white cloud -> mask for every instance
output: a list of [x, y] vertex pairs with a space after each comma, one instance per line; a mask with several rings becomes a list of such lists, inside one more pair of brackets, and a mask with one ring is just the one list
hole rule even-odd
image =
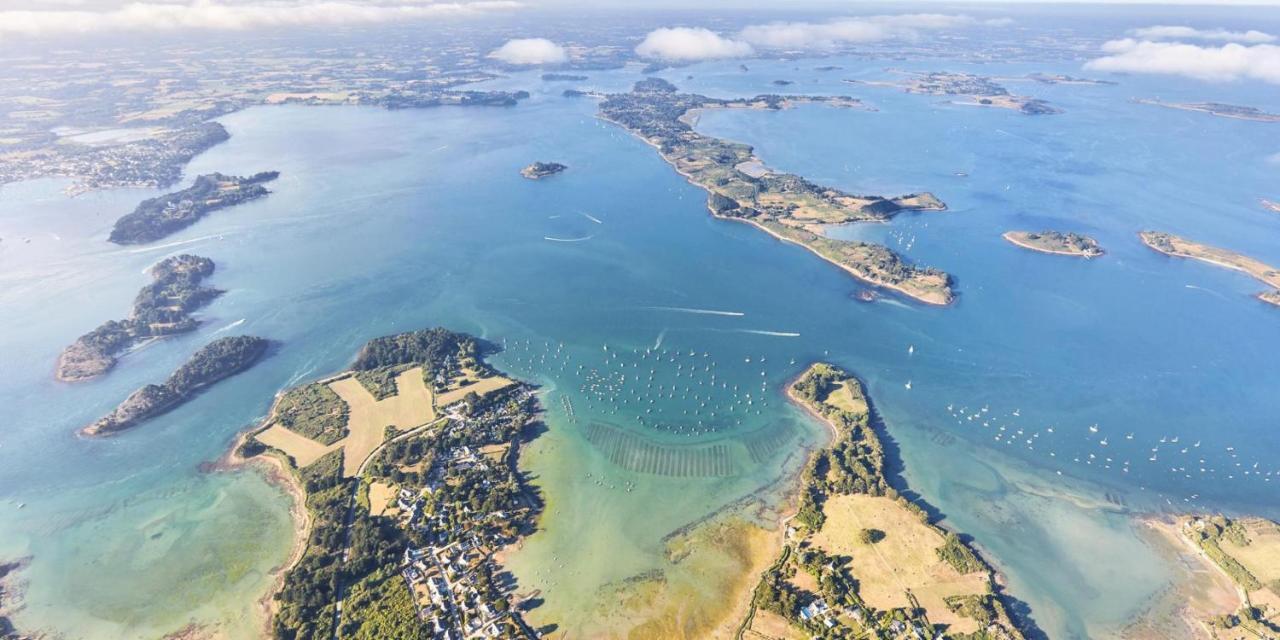
[[730, 39], [704, 28], [697, 28], [675, 27], [677, 28], [660, 28], [650, 32], [634, 51], [642, 57], [678, 61], [687, 61], [751, 56], [753, 52], [751, 45], [743, 41]]
[[837, 19], [825, 22], [779, 22], [749, 26], [740, 31], [739, 38], [757, 47], [779, 49], [830, 49], [843, 45], [876, 42], [893, 39], [917, 39], [925, 31], [956, 29], [983, 24], [990, 26], [1004, 26], [1013, 22], [1007, 18], [982, 21], [963, 15], [929, 14], [900, 14]]
[[563, 47], [550, 40], [543, 38], [511, 39], [499, 48], [490, 53], [488, 57], [510, 64], [521, 65], [557, 64], [568, 61], [568, 54]]
[[1217, 82], [1250, 79], [1280, 84], [1280, 46], [1265, 44], [1248, 46], [1236, 43], [1230, 43], [1218, 47], [1168, 42], [1158, 42], [1125, 39], [1106, 42], [1102, 50], [1109, 55], [1087, 62], [1085, 68], [1095, 70], [1174, 75], [1180, 75], [1207, 81]]
[[196, 0], [188, 3], [134, 2], [99, 11], [83, 10], [0, 10], [0, 36], [15, 35], [34, 36], [144, 30], [150, 31], [183, 29], [238, 30], [261, 27], [362, 24], [446, 17], [517, 8], [521, 4], [511, 0], [479, 0], [467, 2], [415, 2], [402, 0], [392, 4], [361, 3], [355, 0], [270, 0], [253, 3], [223, 3], [210, 0]]
[[1263, 43], [1276, 41], [1277, 37], [1261, 31], [1251, 30], [1241, 32], [1222, 29], [1200, 29], [1183, 26], [1158, 25], [1149, 27], [1130, 30], [1130, 34], [1138, 38], [1146, 40], [1185, 40], [1189, 39], [1249, 43]]

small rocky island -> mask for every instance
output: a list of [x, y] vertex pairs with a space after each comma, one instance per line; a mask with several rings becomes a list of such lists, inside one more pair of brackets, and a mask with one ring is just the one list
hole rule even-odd
[[152, 242], [192, 225], [210, 212], [260, 198], [270, 193], [262, 184], [277, 179], [279, 172], [272, 171], [258, 173], [248, 177], [229, 176], [219, 173], [198, 176], [193, 185], [186, 189], [143, 201], [132, 213], [118, 219], [109, 237], [110, 242], [125, 245]]
[[111, 413], [84, 428], [81, 433], [87, 436], [109, 435], [130, 428], [173, 409], [190, 399], [201, 390], [221, 380], [247, 369], [256, 363], [266, 352], [270, 342], [263, 338], [251, 336], [236, 336], [217, 339], [201, 348], [185, 363], [171, 374], [164, 384], [149, 384], [135, 391]]
[[145, 340], [194, 330], [200, 324], [190, 314], [220, 295], [224, 291], [202, 285], [202, 281], [213, 273], [215, 266], [210, 258], [185, 254], [167, 258], [149, 269], [154, 281], [140, 290], [134, 301], [132, 311], [128, 319], [108, 321], [78, 339], [61, 353], [57, 364], [56, 378], [65, 382], [84, 381], [106, 373], [114, 366], [118, 355]]
[[542, 74], [541, 79], [544, 81], [584, 81], [588, 79], [588, 76], [575, 74], [552, 72]]
[[1246, 273], [1271, 288], [1261, 293], [1257, 297], [1264, 302], [1280, 307], [1280, 270], [1256, 259], [1233, 251], [1196, 242], [1167, 233], [1152, 231], [1142, 231], [1139, 235], [1143, 243], [1152, 249], [1170, 256], [1192, 259]]
[[1031, 232], [1027, 231], [1008, 231], [1001, 236], [1011, 243], [1027, 249], [1040, 252], [1089, 258], [1101, 256], [1104, 252], [1096, 241], [1090, 237], [1071, 232], [1065, 233], [1054, 231]]
[[535, 180], [560, 173], [567, 169], [567, 165], [555, 162], [545, 162], [537, 161], [525, 167], [521, 170], [521, 175], [528, 179]]

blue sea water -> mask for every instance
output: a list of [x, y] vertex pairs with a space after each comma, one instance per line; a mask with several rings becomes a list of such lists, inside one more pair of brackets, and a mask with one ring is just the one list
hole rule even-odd
[[[753, 144], [767, 165], [857, 193], [935, 192], [951, 209], [832, 233], [881, 242], [955, 275], [960, 298], [951, 308], [926, 307], [888, 295], [869, 305], [855, 300], [863, 285], [809, 254], [748, 227], [706, 216], [703, 191], [684, 182], [645, 143], [594, 117], [594, 101], [559, 97], [562, 86], [525, 73], [490, 84], [538, 90], [515, 109], [448, 108], [390, 112], [365, 108], [263, 107], [222, 117], [233, 138], [194, 160], [186, 173], [282, 171], [270, 198], [220, 212], [156, 245], [123, 249], [104, 242], [111, 222], [151, 192], [129, 189], [65, 199], [56, 180], [10, 185], [0, 191], [0, 389], [0, 556], [31, 557], [20, 625], [81, 638], [150, 638], [192, 622], [223, 624], [234, 638], [251, 635], [258, 621], [249, 613], [290, 548], [289, 499], [254, 472], [209, 472], [237, 433], [264, 415], [277, 389], [343, 369], [361, 343], [377, 335], [435, 325], [468, 331], [506, 346], [495, 365], [545, 385], [549, 430], [529, 462], [550, 503], [543, 527], [513, 564], [523, 586], [541, 588], [550, 608], [590, 617], [600, 588], [664, 564], [664, 536], [788, 475], [824, 431], [782, 400], [783, 384], [812, 359], [829, 359], [861, 375], [886, 421], [911, 487], [987, 551], [1037, 621], [1056, 638], [1111, 634], [1163, 588], [1170, 576], [1139, 536], [1125, 510], [1222, 509], [1275, 516], [1280, 483], [1274, 416], [1280, 415], [1280, 313], [1251, 298], [1262, 286], [1243, 275], [1158, 255], [1137, 242], [1138, 230], [1162, 229], [1280, 263], [1280, 220], [1257, 201], [1276, 197], [1279, 146], [1268, 125], [1133, 104], [1133, 97], [1233, 102], [1279, 111], [1275, 96], [1255, 87], [1124, 77], [1117, 86], [1008, 84], [1065, 108], [1064, 115], [1033, 117], [841, 82], [888, 77], [882, 62], [844, 59], [705, 64], [664, 73], [683, 89], [726, 97], [776, 91], [772, 79], [796, 80], [788, 91], [856, 95], [875, 111], [806, 106], [783, 112], [704, 112], [700, 131]], [[210, 256], [219, 266], [211, 283], [229, 291], [205, 310], [200, 331], [140, 348], [103, 379], [80, 385], [56, 384], [50, 374], [59, 349], [103, 320], [122, 316], [154, 261], [181, 251]], [[274, 356], [161, 418], [115, 438], [85, 441], [72, 434], [143, 383], [157, 381], [211, 337], [235, 332], [280, 340]], [[999, 239], [1006, 229], [1071, 229], [1095, 236], [1109, 254], [1090, 262], [1024, 252]], [[1005, 77], [1041, 70], [1087, 75], [1074, 65], [982, 65], [972, 70]], [[564, 162], [570, 170], [542, 182], [520, 179], [518, 168], [537, 159]], [[590, 89], [621, 90], [641, 76], [632, 69], [591, 74]], [[661, 458], [610, 458], [614, 446], [659, 450]]]

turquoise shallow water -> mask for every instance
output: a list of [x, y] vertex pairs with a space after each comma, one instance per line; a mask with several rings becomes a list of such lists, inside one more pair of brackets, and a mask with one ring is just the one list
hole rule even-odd
[[[794, 91], [858, 94], [875, 112], [806, 107], [779, 113], [704, 113], [701, 130], [756, 145], [766, 164], [846, 189], [890, 194], [931, 189], [952, 209], [837, 232], [879, 240], [956, 275], [961, 298], [952, 308], [927, 308], [887, 297], [872, 305], [854, 301], [860, 285], [814, 257], [745, 226], [709, 219], [701, 190], [684, 183], [648, 146], [594, 117], [594, 102], [559, 98], [563, 84], [541, 84], [533, 73], [492, 83], [540, 90], [519, 108], [387, 112], [360, 108], [257, 108], [223, 118], [234, 138], [196, 159], [187, 173], [282, 171], [270, 198], [216, 214], [159, 245], [121, 250], [103, 241], [111, 221], [148, 193], [127, 190], [65, 199], [54, 181], [13, 185], [0, 193], [0, 399], [8, 426], [0, 437], [0, 554], [33, 557], [21, 624], [87, 638], [153, 637], [191, 621], [223, 621], [237, 638], [252, 632], [250, 607], [289, 548], [288, 500], [255, 474], [202, 472], [286, 385], [342, 369], [361, 343], [377, 335], [440, 323], [507, 345], [494, 364], [545, 385], [551, 432], [530, 463], [552, 501], [545, 527], [513, 565], [523, 584], [590, 611], [598, 588], [662, 564], [664, 535], [785, 476], [823, 431], [781, 401], [781, 385], [811, 359], [829, 358], [861, 374], [889, 425], [912, 487], [988, 550], [1035, 617], [1055, 637], [1104, 636], [1162, 587], [1167, 576], [1118, 508], [1219, 508], [1276, 514], [1277, 314], [1249, 297], [1261, 288], [1243, 275], [1164, 258], [1138, 245], [1135, 231], [1157, 227], [1280, 262], [1280, 220], [1256, 204], [1274, 193], [1277, 145], [1261, 125], [1131, 104], [1128, 98], [1216, 99], [1278, 110], [1274, 97], [1237, 85], [1211, 86], [1125, 77], [1117, 87], [1016, 85], [1066, 108], [1062, 116], [1032, 118], [838, 82], [843, 77], [879, 78], [882, 65], [847, 59], [841, 72], [811, 72], [817, 61], [705, 65], [666, 74], [684, 88], [721, 96], [767, 92], [779, 76], [797, 80]], [[56, 353], [77, 335], [126, 311], [148, 265], [179, 250], [210, 256], [219, 264], [213, 283], [229, 292], [206, 309], [200, 332], [147, 346], [103, 380], [67, 387], [50, 379]], [[141, 384], [161, 378], [204, 340], [234, 330], [281, 340], [277, 354], [169, 415], [111, 440], [79, 440], [71, 434]], [[1007, 228], [1069, 228], [1095, 234], [1110, 255], [1088, 263], [1022, 252], [998, 238]], [[524, 181], [516, 171], [534, 159], [564, 161], [571, 169], [547, 181]], [[591, 74], [594, 88], [621, 90], [638, 76], [623, 71]], [[987, 74], [1080, 70], [985, 66]]]

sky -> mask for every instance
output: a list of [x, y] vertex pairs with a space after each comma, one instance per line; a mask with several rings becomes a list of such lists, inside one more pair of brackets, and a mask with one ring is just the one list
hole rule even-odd
[[[587, 4], [571, 0], [0, 0], [0, 42], [85, 35], [196, 31], [230, 31], [424, 22], [445, 19], [516, 14], [542, 8], [587, 7], [600, 10], [600, 0]], [[978, 4], [901, 2], [872, 4], [810, 0], [805, 4], [727, 0], [704, 0], [697, 8], [706, 13], [720, 7], [743, 6], [769, 10], [779, 18], [720, 32], [696, 24], [676, 24], [691, 14], [673, 11], [671, 25], [645, 33], [633, 50], [638, 57], [672, 62], [751, 57], [777, 51], [808, 51], [819, 53], [876, 42], [917, 40], [945, 32], [1004, 27], [1017, 22], [1013, 17], [999, 17], [1001, 7], [1034, 4], [1038, 0], [1008, 0]], [[1097, 71], [1173, 75], [1204, 82], [1260, 82], [1280, 85], [1280, 28], [1271, 28], [1275, 33], [1248, 26], [1250, 14], [1226, 7], [1246, 0], [1199, 0], [1224, 7], [1220, 17], [1211, 10], [1197, 12], [1196, 24], [1158, 21], [1156, 16], [1177, 15], [1151, 10], [1152, 23], [1108, 36], [1084, 68]], [[513, 65], [560, 65], [572, 61], [565, 47], [542, 34], [532, 33], [505, 43], [487, 55], [495, 61]], [[811, 16], [814, 9], [828, 7], [830, 18], [791, 19], [804, 5]], [[605, 7], [636, 9], [634, 3], [605, 0]], [[1230, 15], [1234, 26], [1213, 23]], [[1139, 8], [1131, 13], [1140, 18], [1145, 14]], [[982, 18], [966, 14], [965, 6]], [[1279, 7], [1280, 0], [1264, 0]]]

